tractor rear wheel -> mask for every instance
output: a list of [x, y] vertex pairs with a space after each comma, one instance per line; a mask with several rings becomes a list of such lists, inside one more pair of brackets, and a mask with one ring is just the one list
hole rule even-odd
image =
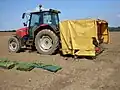
[[52, 31], [48, 29], [43, 29], [45, 30], [42, 30], [39, 32], [38, 33], [36, 36], [35, 41], [35, 46], [38, 52], [42, 54], [50, 55], [55, 53], [58, 48], [59, 44], [59, 39], [57, 35]]
[[8, 43], [8, 48], [9, 52], [15, 52], [16, 53], [20, 51], [21, 47], [21, 45], [17, 37], [13, 36], [9, 38]]

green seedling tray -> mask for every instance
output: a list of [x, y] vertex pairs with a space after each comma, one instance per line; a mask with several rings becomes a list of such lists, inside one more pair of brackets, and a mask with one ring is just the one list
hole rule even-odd
[[41, 68], [47, 65], [44, 64], [42, 63], [32, 63], [32, 65], [36, 68]]
[[0, 62], [8, 62], [9, 61], [8, 58], [0, 58]]
[[60, 66], [48, 65], [41, 63], [33, 63], [33, 66], [36, 68], [41, 68], [45, 70], [51, 71], [52, 72], [56, 72], [61, 69], [62, 69]]
[[52, 72], [56, 72], [61, 69], [63, 69], [59, 66], [49, 65], [45, 65], [47, 66], [41, 67], [44, 69]]
[[0, 62], [0, 67], [3, 68], [8, 69], [12, 69], [15, 65], [15, 63], [13, 62]]
[[18, 63], [16, 66], [16, 69], [22, 71], [30, 71], [35, 68], [34, 67], [31, 63], [20, 62], [22, 63]]

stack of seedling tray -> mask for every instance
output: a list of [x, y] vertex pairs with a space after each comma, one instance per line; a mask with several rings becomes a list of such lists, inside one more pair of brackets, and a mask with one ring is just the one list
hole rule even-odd
[[7, 69], [11, 69], [15, 67], [17, 69], [15, 70], [26, 71], [30, 71], [35, 68], [41, 68], [45, 70], [51, 71], [52, 72], [56, 72], [61, 69], [62, 69], [60, 66], [50, 65], [45, 64], [41, 63], [34, 63], [30, 62], [32, 63], [28, 62], [20, 62], [8, 60], [9, 59], [0, 58], [0, 67], [3, 68]]

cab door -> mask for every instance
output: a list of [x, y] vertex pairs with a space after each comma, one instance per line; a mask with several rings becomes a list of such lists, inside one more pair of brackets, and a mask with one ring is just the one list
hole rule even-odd
[[29, 35], [32, 39], [33, 35], [33, 33], [36, 28], [41, 24], [42, 24], [42, 20], [41, 19], [42, 15], [37, 13], [35, 14], [31, 14], [31, 16], [29, 28]]

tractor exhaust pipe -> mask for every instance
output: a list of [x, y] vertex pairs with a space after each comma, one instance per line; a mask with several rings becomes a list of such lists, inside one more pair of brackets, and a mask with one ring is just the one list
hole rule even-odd
[[39, 8], [39, 10], [42, 11], [42, 5], [40, 3]]

